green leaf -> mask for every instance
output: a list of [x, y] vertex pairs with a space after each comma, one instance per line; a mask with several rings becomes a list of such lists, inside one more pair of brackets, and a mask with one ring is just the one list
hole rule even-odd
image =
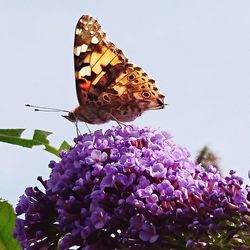
[[49, 140], [46, 138], [53, 133], [52, 132], [42, 131], [44, 130], [36, 130], [34, 131], [33, 140], [41, 143], [42, 144], [49, 144]]
[[59, 149], [59, 151], [64, 150], [69, 151], [70, 150], [70, 146], [68, 142], [64, 140], [61, 145]]
[[11, 144], [18, 145], [23, 147], [32, 148], [33, 146], [37, 146], [41, 145], [45, 146], [45, 150], [49, 152], [58, 156], [60, 151], [63, 149], [69, 150], [70, 146], [69, 145], [65, 140], [58, 149], [52, 146], [47, 138], [48, 136], [52, 134], [51, 132], [40, 130], [35, 130], [32, 139], [29, 139], [21, 138], [22, 134], [25, 130], [26, 129], [0, 129], [0, 141]]
[[16, 137], [20, 137], [23, 132], [25, 129], [0, 129], [0, 135], [3, 135]]
[[3, 250], [9, 250], [9, 249], [13, 250], [17, 250], [21, 249], [21, 248], [18, 241], [14, 239], [13, 234], [13, 232], [15, 224], [15, 214], [12, 206], [6, 201], [0, 199], [0, 249]]

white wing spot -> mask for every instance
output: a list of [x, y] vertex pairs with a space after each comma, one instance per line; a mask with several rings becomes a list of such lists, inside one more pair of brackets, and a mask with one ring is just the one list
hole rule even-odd
[[79, 56], [81, 52], [81, 47], [79, 46], [77, 47], [75, 47], [74, 50], [74, 54], [77, 56]]
[[74, 48], [74, 53], [77, 57], [78, 55], [79, 57], [80, 53], [85, 52], [87, 51], [88, 45], [84, 44], [80, 46]]
[[79, 47], [81, 47], [81, 52], [86, 52], [88, 47], [88, 45], [84, 44], [83, 45]]
[[100, 41], [98, 39], [96, 36], [92, 37], [91, 42], [91, 43], [96, 44]]
[[86, 76], [90, 76], [91, 74], [91, 67], [90, 66], [86, 66], [82, 68], [81, 69], [79, 72], [79, 78], [84, 78]]
[[76, 32], [75, 30], [76, 35], [79, 35], [82, 31], [82, 29], [76, 28]]

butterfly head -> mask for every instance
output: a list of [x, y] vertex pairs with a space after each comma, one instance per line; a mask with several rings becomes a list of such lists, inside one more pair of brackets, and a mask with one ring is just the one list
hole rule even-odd
[[76, 122], [78, 119], [76, 115], [75, 111], [69, 111], [67, 115], [63, 115], [63, 117], [72, 122]]
[[72, 122], [75, 123], [79, 121], [81, 121], [87, 123], [94, 123], [86, 117], [85, 112], [86, 114], [85, 109], [80, 106], [76, 107], [73, 111], [69, 111], [67, 115], [63, 115], [63, 117]]

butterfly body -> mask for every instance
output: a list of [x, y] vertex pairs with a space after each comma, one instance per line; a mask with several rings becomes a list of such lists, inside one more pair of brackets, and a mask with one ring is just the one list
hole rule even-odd
[[74, 111], [70, 112], [66, 118], [73, 122], [78, 120], [92, 124], [98, 124], [107, 122], [113, 120], [120, 122], [128, 122], [132, 121], [142, 114], [145, 110], [164, 108], [164, 96], [160, 94], [155, 84], [154, 80], [150, 79], [146, 73], [141, 68], [129, 63], [123, 52], [107, 39], [98, 22], [91, 17], [85, 15], [80, 18], [76, 27], [74, 49], [75, 75], [76, 81], [76, 86], [79, 105]]

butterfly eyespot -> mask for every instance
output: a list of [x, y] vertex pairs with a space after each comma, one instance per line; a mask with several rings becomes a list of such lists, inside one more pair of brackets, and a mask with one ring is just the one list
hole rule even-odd
[[144, 89], [145, 89], [145, 85], [142, 85], [141, 88]]
[[156, 87], [154, 87], [153, 90], [158, 91], [158, 88]]
[[133, 75], [129, 75], [128, 78], [130, 80], [132, 80], [136, 77]]
[[106, 95], [104, 95], [103, 98], [105, 101], [110, 102], [110, 98]]
[[150, 97], [150, 93], [148, 92], [142, 92], [142, 96], [145, 98], [149, 98]]
[[136, 83], [140, 82], [138, 80], [134, 80], [135, 84]]

